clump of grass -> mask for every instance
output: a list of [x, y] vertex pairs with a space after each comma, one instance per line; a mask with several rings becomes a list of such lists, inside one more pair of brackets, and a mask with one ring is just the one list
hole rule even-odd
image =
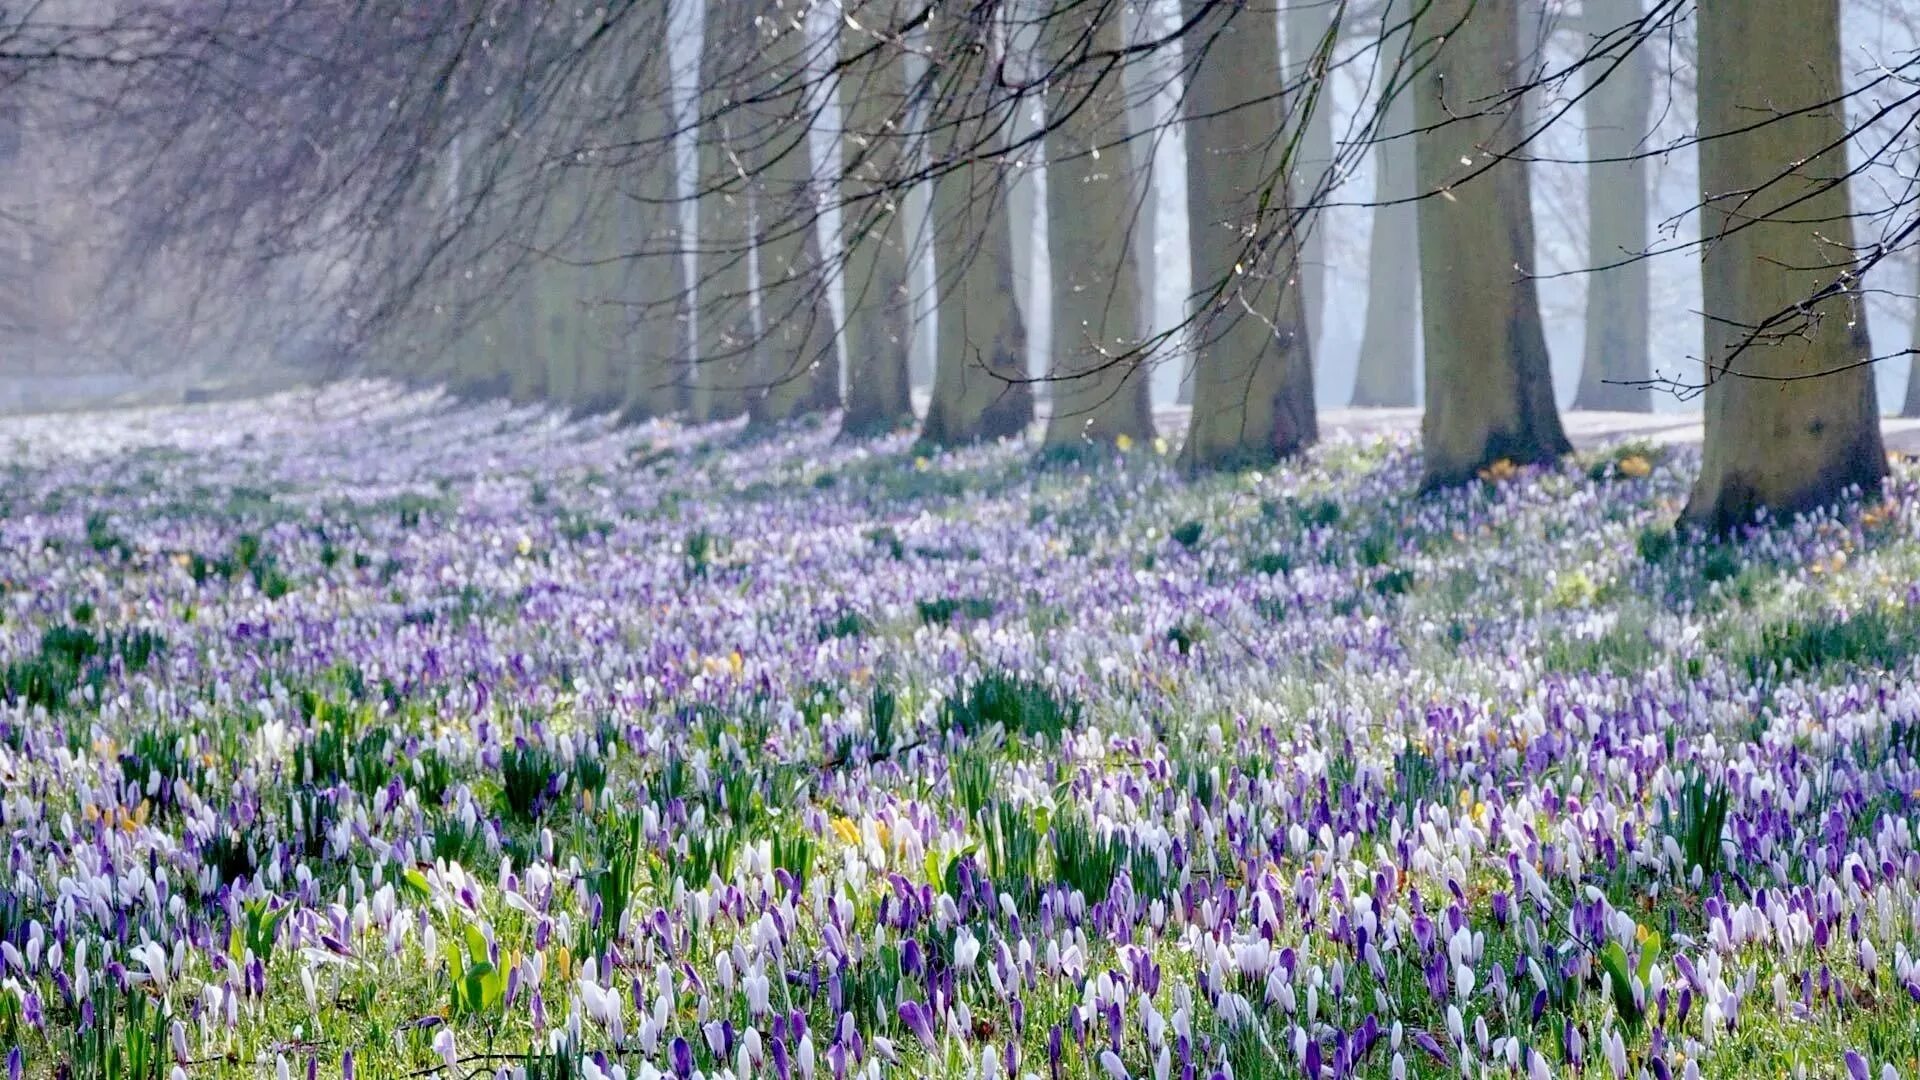
[[[237, 537], [230, 554], [212, 565], [212, 570], [220, 576], [230, 580], [245, 576], [250, 578], [258, 590], [269, 599], [277, 600], [288, 594], [292, 588], [291, 579], [280, 569], [277, 557], [257, 534], [244, 533]], [[196, 578], [204, 581], [204, 573]]]
[[563, 789], [566, 774], [560, 761], [544, 747], [519, 739], [501, 755], [501, 793], [508, 815], [524, 825], [536, 822], [554, 797]]
[[726, 553], [726, 542], [707, 530], [701, 529], [688, 534], [683, 543], [683, 552], [687, 577], [691, 579], [703, 579]]
[[1081, 894], [1091, 903], [1107, 898], [1123, 864], [1123, 846], [1110, 836], [1103, 836], [1077, 812], [1068, 812], [1055, 817], [1049, 835], [1055, 877], [1061, 884]]
[[434, 824], [430, 840], [431, 855], [436, 860], [468, 866], [479, 866], [488, 846], [485, 832], [477, 823], [469, 824], [451, 817], [445, 817]]
[[93, 1022], [70, 1028], [61, 1075], [70, 1080], [162, 1080], [173, 1063], [168, 1047], [168, 1016], [164, 1010], [139, 989], [123, 989], [110, 979], [102, 979], [90, 1002]]
[[257, 869], [256, 859], [244, 837], [227, 825], [221, 824], [201, 848], [200, 857], [203, 865], [213, 869], [216, 883], [221, 887], [229, 886], [244, 878], [251, 878]]
[[773, 836], [770, 841], [771, 860], [775, 868], [785, 870], [798, 881], [805, 882], [809, 880], [819, 849], [818, 841], [813, 837], [801, 832], [782, 832]]
[[[349, 761], [353, 751], [351, 735], [346, 729], [347, 719], [324, 720], [315, 727], [307, 740], [295, 746], [293, 776], [296, 783], [330, 789], [346, 781], [350, 773]], [[332, 716], [331, 710], [322, 710], [321, 715]]]
[[1039, 868], [1040, 855], [1045, 849], [1045, 824], [1036, 824], [1033, 813], [1003, 800], [996, 800], [978, 814], [985, 862], [996, 889], [1011, 896], [1022, 909], [1028, 909], [1037, 899], [1041, 880]]
[[446, 793], [453, 783], [453, 765], [446, 757], [431, 746], [412, 756], [410, 768], [414, 790], [421, 804], [426, 807], [437, 807], [443, 804]]
[[102, 513], [95, 511], [87, 516], [84, 525], [87, 543], [92, 550], [98, 554], [105, 555], [111, 552], [124, 560], [132, 555], [132, 545], [112, 529], [109, 519]]
[[137, 731], [119, 763], [124, 783], [162, 807], [175, 806], [179, 797], [177, 786], [190, 776], [192, 765], [191, 754], [184, 736], [164, 728]]
[[1642, 529], [1636, 539], [1636, 552], [1643, 561], [1650, 564], [1658, 564], [1666, 561], [1677, 550], [1678, 540], [1673, 529], [1662, 526], [1649, 526]]
[[1254, 574], [1266, 576], [1279, 576], [1290, 574], [1294, 568], [1294, 560], [1290, 553], [1280, 551], [1264, 552], [1248, 560], [1247, 567]]
[[1403, 595], [1411, 591], [1416, 579], [1414, 572], [1406, 567], [1391, 569], [1373, 581], [1371, 587], [1377, 594], [1384, 596], [1394, 596]]
[[867, 540], [876, 546], [884, 548], [892, 559], [897, 561], [905, 558], [905, 545], [897, 531], [888, 526], [876, 526], [865, 533]]
[[1700, 562], [1699, 573], [1702, 580], [1710, 584], [1731, 580], [1740, 574], [1742, 567], [1742, 563], [1738, 552], [1732, 545], [1718, 544], [1707, 549]]
[[1391, 562], [1395, 551], [1393, 538], [1384, 532], [1373, 532], [1363, 538], [1356, 552], [1356, 557], [1361, 566], [1371, 568], [1384, 566]]
[[873, 752], [878, 755], [891, 754], [894, 747], [894, 727], [898, 714], [899, 699], [896, 692], [883, 684], [877, 684], [871, 693], [869, 705]]
[[373, 793], [386, 786], [394, 773], [389, 752], [390, 731], [384, 727], [372, 727], [360, 736], [354, 746], [351, 768], [353, 787], [363, 795], [371, 797]]
[[1342, 511], [1337, 502], [1325, 498], [1293, 505], [1293, 515], [1297, 524], [1305, 528], [1317, 528], [1328, 527], [1338, 523], [1342, 517]]
[[1205, 640], [1206, 634], [1204, 625], [1198, 622], [1177, 624], [1169, 628], [1166, 635], [1168, 641], [1173, 645], [1180, 655], [1189, 655], [1196, 646]]
[[581, 930], [583, 955], [595, 957], [603, 955], [618, 935], [622, 921], [639, 884], [642, 861], [644, 856], [642, 822], [638, 814], [619, 816], [602, 834], [605, 839], [600, 863], [587, 874], [587, 888], [591, 902], [590, 917]]
[[1767, 625], [1744, 653], [1744, 666], [1754, 679], [1791, 673], [1808, 675], [1832, 668], [1893, 668], [1911, 659], [1920, 640], [1920, 618], [1909, 609], [1874, 605], [1845, 617], [1825, 615]]
[[1709, 876], [1718, 870], [1721, 854], [1721, 840], [1729, 808], [1730, 793], [1723, 779], [1710, 779], [1700, 772], [1688, 774], [1675, 797], [1663, 798], [1665, 831], [1677, 842], [1689, 868], [1698, 867]]
[[976, 820], [991, 800], [994, 783], [991, 762], [983, 755], [976, 752], [963, 752], [953, 758], [950, 770], [950, 781], [952, 793], [966, 813], [969, 820]]
[[1171, 539], [1185, 549], [1191, 550], [1198, 545], [1204, 534], [1204, 524], [1197, 520], [1188, 520], [1175, 527], [1169, 534]]
[[993, 670], [980, 676], [943, 704], [942, 717], [946, 728], [974, 737], [998, 725], [1010, 735], [1027, 735], [1056, 742], [1068, 728], [1077, 724], [1082, 713], [1079, 702], [1056, 692], [1045, 684], [1027, 677]]
[[729, 823], [689, 835], [687, 839], [687, 850], [684, 857], [674, 862], [674, 875], [690, 887], [704, 887], [716, 877], [725, 880], [731, 877], [734, 861], [742, 839], [742, 831]]
[[[165, 639], [156, 632], [138, 628], [116, 633], [97, 634], [83, 626], [55, 625], [43, 630], [36, 654], [9, 662], [0, 668], [0, 698], [11, 704], [23, 703], [56, 712], [69, 706], [82, 685], [103, 685], [116, 658], [128, 673], [143, 671], [166, 649]], [[80, 613], [91, 619], [91, 609]]]
[[957, 615], [974, 620], [983, 620], [991, 617], [996, 609], [994, 602], [984, 598], [962, 598], [945, 597], [936, 599], [916, 601], [916, 610], [922, 622], [929, 625], [949, 625]]
[[875, 627], [870, 619], [856, 611], [845, 611], [833, 619], [821, 621], [816, 629], [816, 637], [822, 642], [838, 639], [867, 636], [874, 632]]

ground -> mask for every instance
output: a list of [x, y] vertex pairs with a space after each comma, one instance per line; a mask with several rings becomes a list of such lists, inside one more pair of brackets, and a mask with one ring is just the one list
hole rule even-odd
[[921, 458], [904, 439], [842, 445], [820, 426], [750, 440], [735, 429], [626, 428], [350, 384], [262, 401], [5, 422], [0, 428], [0, 811], [10, 850], [0, 893], [0, 1037], [27, 1076], [528, 1076], [1451, 1076], [1911, 1076], [1920, 1073], [1920, 756], [1920, 471], [1898, 462], [1884, 500], [1716, 545], [1669, 530], [1698, 456], [1684, 445], [1597, 438], [1557, 469], [1496, 469], [1457, 494], [1421, 498], [1409, 438], [1342, 428], [1304, 460], [1271, 470], [1188, 480], [1159, 446], [1099, 447], [1036, 465], [1010, 445]]

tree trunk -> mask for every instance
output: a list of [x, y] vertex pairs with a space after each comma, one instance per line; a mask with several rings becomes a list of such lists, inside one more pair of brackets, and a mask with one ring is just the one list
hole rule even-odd
[[936, 45], [927, 79], [932, 95], [928, 124], [936, 148], [930, 222], [937, 258], [937, 354], [934, 390], [921, 437], [932, 446], [950, 446], [1022, 434], [1032, 418], [1032, 392], [1025, 373], [1025, 330], [1013, 289], [1011, 237], [1007, 215], [1006, 180], [998, 159], [982, 159], [996, 149], [1007, 103], [996, 85], [990, 26], [973, 17], [974, 8], [963, 0], [940, 4], [931, 17], [930, 38]]
[[755, 426], [783, 422], [807, 413], [833, 409], [839, 403], [839, 379], [833, 322], [827, 298], [809, 145], [812, 108], [810, 81], [801, 76], [806, 50], [805, 5], [789, 0], [758, 0], [756, 66], [761, 76], [753, 104], [743, 112], [752, 125], [749, 158], [753, 188], [763, 330], [756, 349], [756, 383], [748, 392], [748, 418]]
[[1138, 206], [1131, 186], [1124, 87], [1118, 66], [1102, 58], [1119, 55], [1125, 43], [1119, 0], [1095, 0], [1089, 4], [1054, 9], [1041, 29], [1043, 54], [1054, 77], [1047, 83], [1048, 237], [1052, 283], [1051, 414], [1044, 439], [1048, 447], [1152, 438], [1150, 382], [1141, 360], [1139, 251], [1131, 233]]
[[1326, 298], [1326, 246], [1313, 208], [1333, 157], [1331, 88], [1318, 53], [1338, 7], [1334, 0], [1288, 0], [1283, 29], [1288, 62], [1287, 81], [1301, 80], [1301, 92], [1294, 97], [1294, 110], [1311, 110], [1292, 119], [1301, 129], [1293, 175], [1294, 205], [1305, 208], [1300, 228], [1298, 286], [1305, 315], [1309, 349], [1317, 349], [1321, 342], [1320, 330]]
[[1299, 260], [1284, 184], [1277, 186], [1278, 207], [1258, 205], [1280, 156], [1281, 104], [1257, 73], [1279, 71], [1279, 56], [1272, 9], [1251, 5], [1239, 9], [1207, 0], [1184, 0], [1195, 49], [1205, 51], [1188, 66], [1191, 81], [1185, 94], [1191, 261], [1195, 288], [1202, 301], [1192, 325], [1195, 354], [1191, 419], [1181, 460], [1191, 468], [1262, 464], [1300, 449], [1317, 439], [1311, 354], [1297, 272]]
[[1920, 417], [1920, 257], [1916, 257], [1915, 263], [1917, 287], [1911, 335], [1913, 349], [1905, 398], [1901, 414], [1904, 417]]
[[673, 167], [673, 134], [677, 124], [672, 109], [669, 56], [663, 54], [643, 60], [645, 80], [634, 106], [639, 122], [636, 150], [628, 167], [637, 170], [637, 204], [616, 207], [625, 249], [621, 270], [624, 336], [619, 354], [624, 369], [618, 382], [622, 420], [629, 423], [677, 413], [686, 406], [688, 331], [677, 184]]
[[[1600, 80], [1586, 96], [1589, 164], [1589, 261], [1596, 268], [1632, 257], [1634, 261], [1589, 273], [1583, 366], [1574, 408], [1647, 412], [1650, 408], [1649, 264], [1639, 257], [1649, 247], [1647, 176], [1639, 161], [1620, 160], [1640, 153], [1649, 124], [1653, 71], [1643, 46], [1624, 57], [1616, 68], [1608, 60], [1588, 66], [1589, 78]], [[1587, 0], [1586, 28], [1592, 37], [1613, 33], [1641, 18], [1641, 0]]]
[[1701, 469], [1682, 519], [1721, 532], [1752, 522], [1759, 510], [1787, 516], [1831, 503], [1851, 485], [1876, 491], [1886, 471], [1869, 341], [1858, 291], [1838, 291], [1809, 306], [1808, 301], [1849, 271], [1853, 260], [1844, 118], [1835, 106], [1794, 113], [1840, 94], [1839, 0], [1747, 0], [1739, 4], [1707, 3], [1699, 11], [1700, 178], [1703, 201], [1703, 304], [1706, 316], [1705, 436]]
[[1550, 365], [1532, 273], [1534, 245], [1528, 174], [1522, 161], [1495, 162], [1492, 152], [1509, 148], [1520, 134], [1518, 102], [1499, 97], [1519, 77], [1515, 0], [1433, 0], [1421, 12], [1414, 31], [1419, 48], [1433, 51], [1432, 61], [1415, 83], [1417, 184], [1427, 196], [1418, 205], [1426, 402], [1422, 425], [1426, 488], [1471, 481], [1483, 467], [1504, 459], [1519, 464], [1549, 461], [1571, 450], [1556, 410]]
[[628, 302], [628, 230], [623, 227], [627, 201], [608, 174], [595, 168], [582, 181], [592, 185], [578, 229], [578, 242], [571, 246], [580, 264], [570, 270], [577, 284], [579, 374], [571, 405], [575, 414], [586, 416], [623, 412], [632, 363], [628, 355], [625, 313]]
[[[1394, 204], [1376, 206], [1369, 244], [1368, 293], [1352, 403], [1356, 406], [1403, 407], [1415, 405], [1419, 267], [1417, 207], [1409, 200], [1416, 194], [1415, 173], [1414, 100], [1417, 93], [1409, 67], [1400, 67], [1408, 36], [1403, 29], [1382, 41], [1377, 80], [1384, 92], [1393, 91], [1375, 136], [1384, 140], [1374, 146], [1376, 175], [1375, 202]], [[1411, 9], [1405, 0], [1389, 4], [1381, 16], [1389, 29], [1405, 18]]]
[[[1163, 50], [1133, 55], [1122, 67], [1130, 169], [1130, 200], [1136, 211], [1132, 218], [1134, 233], [1133, 244], [1139, 255], [1133, 261], [1138, 278], [1140, 323], [1137, 332], [1142, 340], [1152, 340], [1158, 329], [1156, 314], [1157, 255], [1159, 236], [1157, 207], [1160, 195], [1154, 174], [1155, 159], [1161, 149], [1161, 135], [1155, 91], [1166, 79]], [[1136, 0], [1126, 18], [1127, 45], [1132, 49], [1154, 39], [1158, 25], [1156, 0]]]
[[750, 366], [757, 337], [753, 322], [749, 264], [752, 243], [747, 182], [739, 162], [751, 140], [735, 96], [753, 60], [739, 44], [753, 35], [750, 0], [707, 0], [702, 38], [697, 155], [697, 240], [696, 271], [698, 354], [690, 372], [689, 410], [693, 420], [703, 422], [730, 418], [745, 410], [745, 390], [753, 382]]
[[842, 214], [848, 369], [847, 401], [842, 423], [843, 436], [872, 437], [911, 427], [914, 421], [910, 396], [910, 302], [906, 232], [899, 198], [888, 185], [897, 180], [910, 160], [910, 102], [905, 93], [902, 58], [894, 37], [900, 6], [893, 0], [848, 0], [840, 31], [843, 68], [840, 99], [844, 126]]

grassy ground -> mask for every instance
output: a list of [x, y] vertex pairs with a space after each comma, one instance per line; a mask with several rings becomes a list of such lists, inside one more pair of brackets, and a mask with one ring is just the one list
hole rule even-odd
[[324, 397], [18, 428], [0, 490], [0, 811], [10, 846], [0, 889], [0, 1037], [31, 1076], [492, 1075], [1027, 1076], [1872, 1075], [1920, 1073], [1920, 853], [1914, 850], [1920, 721], [1916, 474], [1900, 465], [1883, 501], [1717, 545], [1669, 530], [1695, 461], [1687, 449], [1614, 444], [1550, 470], [1499, 469], [1451, 496], [1416, 497], [1416, 455], [1399, 439], [1335, 442], [1282, 469], [1189, 480], [1156, 447], [1102, 448], [1036, 468], [1010, 446], [920, 457], [903, 440], [847, 445], [812, 427], [747, 441], [731, 430], [627, 429], [342, 386]]

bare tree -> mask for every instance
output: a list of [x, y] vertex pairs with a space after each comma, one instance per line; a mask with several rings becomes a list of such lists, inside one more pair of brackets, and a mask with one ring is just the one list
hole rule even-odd
[[1004, 140], [1018, 102], [1005, 99], [998, 90], [993, 38], [1000, 4], [948, 0], [932, 7], [928, 33], [934, 44], [923, 83], [928, 101], [929, 129], [935, 148], [932, 212], [938, 270], [937, 353], [935, 383], [921, 438], [930, 445], [945, 446], [1006, 437], [1022, 433], [1033, 417], [1032, 390], [1025, 376], [1025, 328], [1013, 289], [1012, 252], [1007, 209]]
[[1124, 54], [1124, 19], [1120, 0], [1089, 0], [1047, 11], [1039, 35], [1046, 68], [1049, 251], [1052, 270], [1052, 411], [1045, 436], [1048, 447], [1152, 437], [1149, 379], [1139, 363], [1142, 327], [1139, 252], [1130, 228], [1140, 209], [1130, 177], [1127, 119], [1120, 67]]
[[902, 208], [903, 198], [888, 185], [903, 173], [911, 148], [912, 112], [904, 81], [904, 44], [895, 35], [902, 6], [897, 0], [842, 0], [841, 50], [844, 66], [840, 88], [845, 130], [842, 168], [848, 374], [846, 407], [841, 430], [849, 436], [872, 436], [910, 427], [914, 421], [909, 386], [910, 305], [907, 239]]
[[740, 42], [753, 39], [754, 0], [707, 0], [702, 35], [698, 136], [697, 359], [693, 371], [689, 410], [695, 420], [715, 420], [737, 415], [746, 408], [746, 393], [756, 382], [751, 367], [758, 335], [754, 325], [750, 269], [752, 253], [752, 214], [745, 163], [748, 125], [735, 94], [743, 95], [743, 76], [752, 69]]
[[818, 211], [808, 141], [821, 102], [807, 71], [806, 0], [756, 0], [755, 45], [761, 67], [759, 84], [742, 114], [748, 121], [746, 154], [753, 195], [764, 326], [755, 343], [757, 377], [749, 396], [749, 419], [756, 424], [782, 422], [804, 413], [832, 409], [839, 401], [839, 381], [833, 327], [825, 286], [827, 275], [815, 225]]
[[1500, 459], [1523, 464], [1550, 460], [1571, 450], [1556, 411], [1549, 360], [1531, 271], [1534, 247], [1528, 175], [1522, 161], [1490, 161], [1490, 157], [1517, 144], [1524, 131], [1516, 88], [1520, 83], [1515, 0], [1431, 0], [1414, 19], [1416, 48], [1427, 55], [1426, 73], [1413, 84], [1420, 134], [1416, 140], [1419, 186], [1434, 194], [1418, 204], [1426, 405], [1422, 426], [1426, 486], [1460, 483]]
[[1414, 92], [1407, 84], [1413, 72], [1407, 61], [1410, 2], [1392, 0], [1383, 7], [1375, 77], [1382, 101], [1380, 129], [1375, 146], [1375, 205], [1368, 254], [1368, 295], [1352, 402], [1356, 406], [1410, 407], [1415, 401], [1415, 362], [1417, 345], [1419, 266], [1414, 137]]
[[1290, 77], [1285, 81], [1298, 87], [1290, 112], [1297, 161], [1293, 162], [1291, 205], [1303, 208], [1298, 276], [1310, 347], [1317, 349], [1321, 343], [1321, 324], [1326, 303], [1326, 241], [1313, 213], [1334, 181], [1329, 172], [1334, 167], [1333, 110], [1325, 92], [1332, 58], [1342, 24], [1346, 0], [1287, 0], [1281, 28]]
[[[1295, 237], [1296, 218], [1285, 212], [1287, 185], [1266, 183], [1266, 178], [1285, 173], [1286, 146], [1280, 142], [1282, 110], [1279, 96], [1247, 72], [1278, 71], [1279, 55], [1273, 15], [1253, 6], [1240, 8], [1186, 0], [1192, 52], [1185, 98], [1191, 259], [1200, 302], [1193, 326], [1196, 352], [1192, 416], [1181, 459], [1192, 468], [1264, 462], [1300, 449], [1316, 439], [1312, 360], [1301, 288], [1296, 277], [1300, 256]], [[1281, 199], [1281, 207], [1261, 206], [1262, 194]]]
[[1649, 264], [1638, 256], [1649, 248], [1647, 179], [1639, 153], [1645, 143], [1651, 106], [1653, 69], [1646, 51], [1616, 32], [1641, 20], [1640, 0], [1587, 0], [1584, 28], [1591, 39], [1615, 43], [1601, 55], [1612, 63], [1590, 65], [1587, 70], [1586, 133], [1591, 162], [1587, 167], [1589, 275], [1583, 367], [1573, 406], [1585, 409], [1644, 411], [1650, 409]]
[[1701, 186], [1705, 217], [1703, 254], [1707, 380], [1703, 464], [1682, 518], [1720, 531], [1751, 523], [1758, 512], [1796, 513], [1829, 503], [1851, 485], [1875, 491], [1886, 471], [1868, 335], [1862, 319], [1847, 184], [1847, 126], [1840, 108], [1839, 0], [1751, 0], [1747, 4], [1704, 4], [1698, 14]]

